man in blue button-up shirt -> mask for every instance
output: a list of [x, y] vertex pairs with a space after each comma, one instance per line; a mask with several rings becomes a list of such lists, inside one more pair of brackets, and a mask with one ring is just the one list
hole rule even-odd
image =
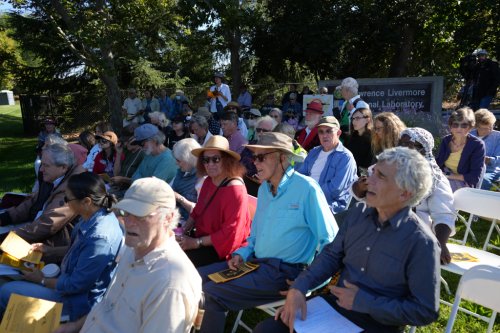
[[406, 324], [420, 326], [426, 325], [438, 319], [439, 306], [440, 252], [438, 243], [429, 227], [420, 221], [416, 214], [411, 210], [430, 190], [432, 182], [429, 164], [418, 152], [401, 147], [385, 150], [379, 157], [373, 173], [368, 179], [366, 198], [367, 208], [362, 203], [351, 210], [334, 241], [320, 253], [306, 271], [302, 272], [294, 282], [288, 292], [285, 306], [276, 313], [276, 322], [272, 318], [260, 324], [253, 332], [292, 332], [296, 312], [302, 309], [302, 319], [305, 319], [306, 301], [305, 295], [308, 290], [336, 272], [341, 271], [339, 285], [331, 287], [331, 293], [323, 297], [338, 312], [368, 332], [402, 332]]
[[[215, 333], [224, 331], [225, 312], [229, 310], [234, 311], [249, 308], [282, 299], [280, 291], [288, 289], [287, 280], [294, 280], [307, 264], [311, 263], [316, 252], [321, 250], [333, 240], [338, 228], [321, 188], [315, 181], [294, 171], [290, 164], [291, 159], [295, 156], [291, 138], [281, 133], [261, 133], [257, 145], [246, 145], [254, 153], [253, 158], [257, 171], [257, 175], [263, 182], [259, 189], [257, 206], [251, 229], [251, 234], [247, 240], [248, 245], [235, 251], [229, 261], [199, 268], [203, 281], [203, 290], [206, 296], [205, 307], [205, 315], [202, 325], [201, 332]], [[245, 261], [255, 262], [260, 265], [258, 269], [237, 279], [217, 284], [207, 278], [208, 274], [229, 268], [234, 269]]]

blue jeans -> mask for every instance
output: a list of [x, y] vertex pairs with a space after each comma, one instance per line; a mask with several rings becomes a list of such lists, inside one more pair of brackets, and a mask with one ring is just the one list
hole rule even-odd
[[[26, 296], [62, 303], [64, 298], [59, 292], [53, 289], [48, 288], [41, 285], [30, 282], [24, 281], [14, 281], [12, 282], [8, 282], [1, 286], [0, 291], [0, 309], [2, 316], [5, 311], [11, 294], [13, 293], [21, 295]], [[65, 309], [63, 305], [62, 315], [68, 315], [67, 310], [65, 313]]]

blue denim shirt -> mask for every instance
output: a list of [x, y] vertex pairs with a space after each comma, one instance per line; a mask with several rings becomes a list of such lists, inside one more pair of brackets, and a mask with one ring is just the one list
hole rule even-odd
[[105, 209], [100, 209], [89, 220], [85, 221], [81, 218], [73, 230], [71, 238], [71, 245], [61, 264], [61, 274], [58, 278], [55, 289], [63, 295], [64, 299], [63, 303], [70, 315], [70, 320], [75, 320], [88, 313], [95, 302], [103, 295], [113, 276], [116, 264], [115, 258], [119, 250], [123, 235], [119, 222], [113, 213], [107, 213]]
[[[350, 186], [357, 178], [357, 168], [355, 160], [351, 152], [343, 146], [340, 141], [334, 151], [328, 156], [327, 161], [320, 175], [319, 184], [325, 195], [328, 203], [331, 205], [331, 211], [335, 214], [346, 210], [351, 198], [349, 191]], [[322, 145], [312, 149], [307, 156], [303, 164], [296, 171], [310, 177], [312, 168], [322, 150]]]
[[373, 208], [367, 208], [361, 203], [350, 210], [334, 241], [326, 246], [309, 267], [297, 277], [292, 287], [304, 293], [320, 284], [340, 270], [339, 286], [344, 287], [345, 280], [359, 287], [354, 299], [352, 311], [368, 314], [381, 324], [399, 326], [408, 324], [418, 326], [426, 325], [438, 319], [440, 274], [440, 250], [437, 240], [428, 226], [423, 223], [409, 207], [404, 208], [382, 224], [378, 220], [378, 212]]

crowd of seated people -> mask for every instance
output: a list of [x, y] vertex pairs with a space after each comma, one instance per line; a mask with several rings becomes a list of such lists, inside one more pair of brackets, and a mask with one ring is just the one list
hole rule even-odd
[[[325, 115], [322, 100], [311, 100], [303, 107], [295, 84], [284, 97], [282, 106], [277, 106], [271, 93], [260, 108], [254, 104], [247, 86], [239, 97], [240, 105], [233, 97], [222, 73], [216, 73], [205, 103], [192, 115], [190, 100], [178, 89], [170, 98], [163, 89], [157, 97], [148, 89], [141, 100], [132, 88], [123, 104], [124, 128], [113, 129], [108, 122], [97, 123], [95, 131], [83, 130], [75, 144], [66, 142], [51, 119], [44, 120], [37, 151], [37, 185], [26, 201], [0, 214], [2, 238], [11, 230], [32, 244], [33, 250], [42, 252], [44, 262], [60, 264], [61, 272], [57, 278], [45, 278], [39, 270], [24, 274], [25, 281], [0, 284], [0, 311], [4, 311], [12, 292], [61, 302], [71, 321], [60, 328], [60, 332], [94, 332], [111, 328], [125, 332], [168, 330], [187, 332], [194, 322], [203, 290], [205, 296], [202, 332], [224, 332], [225, 312], [241, 310], [284, 298], [279, 292], [290, 288], [284, 308], [278, 313], [276, 322], [264, 322], [255, 329], [264, 333], [293, 325], [292, 315], [308, 293], [341, 269], [342, 280], [325, 299], [329, 304], [365, 330], [399, 331], [406, 325], [425, 325], [436, 319], [439, 264], [447, 264], [452, 259], [445, 243], [454, 232], [453, 191], [463, 186], [491, 188], [500, 175], [500, 135], [493, 129], [494, 117], [488, 110], [458, 109], [449, 118], [450, 135], [443, 137], [434, 160], [434, 137], [423, 128], [408, 128], [394, 112], [383, 112], [373, 116], [367, 103], [360, 98], [354, 78], [346, 78], [338, 88], [345, 100], [338, 117]], [[207, 275], [225, 269], [235, 270], [246, 262], [258, 263], [258, 270], [223, 284], [214, 283]], [[386, 285], [380, 271], [363, 272], [368, 261], [383, 263], [390, 258], [394, 263], [387, 271], [393, 284]], [[419, 272], [416, 278], [401, 273], [406, 265]], [[115, 261], [124, 236], [123, 265]], [[249, 195], [258, 198], [255, 213], [251, 210]], [[373, 258], [360, 252], [371, 247], [377, 253]], [[412, 247], [412, 251], [398, 251], [401, 246]], [[386, 299], [379, 305], [373, 295]], [[421, 227], [411, 222], [416, 220], [424, 221]], [[424, 284], [429, 288], [423, 292], [418, 284]]]

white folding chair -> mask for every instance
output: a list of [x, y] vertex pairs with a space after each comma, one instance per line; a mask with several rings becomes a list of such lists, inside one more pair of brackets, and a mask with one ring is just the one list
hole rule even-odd
[[[493, 223], [496, 225], [496, 218], [500, 217], [500, 192], [495, 192], [472, 188], [461, 188], [454, 193], [454, 207], [457, 211], [462, 211], [475, 215], [487, 218], [493, 219]], [[474, 257], [475, 259], [467, 261], [453, 261], [447, 265], [442, 265], [441, 268], [448, 271], [458, 274], [463, 275], [465, 271], [475, 266], [484, 264], [493, 266], [500, 267], [500, 256], [494, 254], [486, 251], [466, 246], [467, 237], [471, 230], [472, 218], [467, 221], [463, 218], [466, 228], [464, 239], [457, 244], [451, 243], [446, 244], [451, 253], [457, 253], [465, 256]]]
[[[494, 325], [497, 312], [500, 311], [500, 268], [483, 265], [479, 265], [468, 270], [461, 278], [456, 294], [450, 317], [446, 329], [445, 333], [451, 333], [458, 310], [465, 312], [470, 315], [488, 322], [488, 326], [487, 333], [491, 332]], [[488, 308], [492, 309], [493, 312], [491, 317], [482, 316], [468, 310], [459, 307], [461, 299], [465, 299]]]

